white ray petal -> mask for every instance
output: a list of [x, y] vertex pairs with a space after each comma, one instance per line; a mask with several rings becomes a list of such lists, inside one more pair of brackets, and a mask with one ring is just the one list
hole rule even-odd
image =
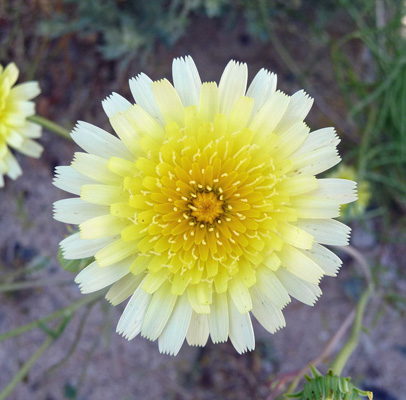
[[165, 125], [163, 118], [157, 103], [156, 102], [152, 89], [152, 80], [148, 76], [141, 72], [137, 77], [130, 79], [129, 83], [130, 89], [136, 103], [140, 106], [146, 111], [156, 120], [164, 127]]
[[351, 180], [343, 179], [328, 178], [326, 179], [317, 179], [318, 187], [314, 190], [306, 194], [312, 196], [321, 197], [327, 199], [333, 200], [339, 204], [346, 204], [357, 200], [357, 183]]
[[211, 311], [208, 315], [208, 318], [210, 334], [213, 343], [221, 343], [227, 341], [228, 337], [229, 327], [229, 320], [227, 298], [227, 294], [225, 293], [220, 294], [214, 291], [212, 297]]
[[17, 150], [21, 153], [30, 157], [36, 158], [40, 157], [43, 151], [43, 147], [38, 143], [30, 139], [25, 139], [22, 144], [23, 145], [19, 146]]
[[293, 169], [290, 175], [302, 174], [311, 175], [316, 175], [321, 173], [331, 168], [340, 162], [341, 158], [338, 153], [336, 147], [322, 147], [302, 155], [298, 156], [296, 154], [291, 157], [291, 160], [293, 165]]
[[191, 346], [204, 346], [207, 342], [209, 335], [209, 326], [208, 321], [207, 314], [198, 314], [193, 310], [188, 331], [186, 337], [187, 343]]
[[297, 157], [321, 148], [328, 147], [336, 147], [340, 142], [340, 138], [336, 135], [335, 128], [330, 127], [317, 130], [310, 133], [302, 145], [292, 156]]
[[227, 65], [221, 77], [219, 85], [219, 112], [228, 116], [231, 112], [238, 99], [242, 96], [244, 96], [246, 91], [248, 74], [247, 64], [238, 62], [231, 60]]
[[144, 319], [141, 330], [141, 335], [153, 341], [157, 339], [165, 327], [172, 313], [178, 296], [173, 294], [171, 290], [171, 283], [166, 280], [153, 295]]
[[276, 126], [280, 120], [283, 116], [288, 105], [290, 100], [290, 97], [280, 91], [277, 91], [272, 95], [256, 114], [248, 128], [253, 131], [256, 138], [260, 138], [268, 135], [273, 132]]
[[39, 125], [31, 122], [27, 120], [23, 127], [19, 128], [19, 131], [24, 137], [32, 139], [36, 139], [41, 137], [42, 131], [42, 126]]
[[338, 271], [342, 264], [341, 260], [338, 256], [328, 249], [323, 246], [319, 245], [318, 243], [314, 243], [311, 249], [307, 250], [302, 250], [305, 254], [320, 266], [323, 270], [326, 275], [331, 276], [336, 276]]
[[167, 324], [159, 338], [159, 351], [164, 354], [177, 355], [186, 337], [187, 331], [188, 331], [193, 310], [188, 299], [187, 293], [185, 293], [179, 297], [172, 313]]
[[318, 285], [303, 281], [295, 275], [291, 273], [285, 268], [279, 268], [275, 273], [275, 274], [279, 280], [286, 289], [290, 295], [305, 304], [310, 305], [314, 305], [318, 298], [322, 293]]
[[131, 260], [124, 260], [116, 264], [105, 267], [100, 267], [95, 260], [90, 264], [76, 276], [75, 281], [79, 286], [81, 292], [85, 294], [94, 292], [104, 288], [116, 282], [130, 273], [129, 266], [131, 264]]
[[161, 79], [163, 80], [156, 81], [152, 83], [152, 88], [154, 96], [165, 122], [166, 125], [172, 122], [176, 122], [179, 127], [184, 127], [185, 121], [185, 112], [184, 107], [180, 98], [177, 92], [170, 82], [166, 79]]
[[61, 241], [60, 244], [65, 259], [78, 259], [85, 258], [93, 256], [100, 250], [115, 240], [115, 238], [106, 238], [90, 240], [81, 240], [79, 232], [69, 236]]
[[178, 58], [174, 59], [172, 69], [174, 86], [179, 95], [184, 107], [194, 105], [198, 106], [199, 102], [202, 83], [196, 66], [193, 60], [189, 55], [184, 58]]
[[39, 85], [37, 81], [29, 81], [17, 85], [12, 88], [9, 95], [9, 100], [30, 100], [34, 98], [39, 95], [41, 91]]
[[83, 185], [92, 184], [96, 183], [95, 181], [81, 174], [69, 166], [59, 166], [55, 168], [55, 177], [53, 181], [54, 186], [58, 187], [60, 189], [73, 194], [77, 195], [81, 195], [81, 189]]
[[9, 171], [8, 169], [7, 176], [10, 178], [14, 180], [18, 178], [18, 177], [22, 175], [22, 170], [18, 162], [15, 157], [14, 157], [10, 151], [7, 151], [5, 156], [4, 157], [4, 162], [8, 165]]
[[338, 221], [331, 219], [310, 219], [306, 220], [302, 219], [303, 220], [297, 220], [295, 224], [300, 228], [308, 232], [314, 237], [315, 241], [321, 244], [329, 245], [342, 246], [348, 245], [349, 238], [351, 230], [348, 226]]
[[89, 219], [110, 213], [109, 207], [105, 206], [97, 205], [86, 202], [79, 198], [69, 198], [54, 202], [54, 218], [58, 221], [70, 224], [80, 224], [85, 221]]
[[268, 101], [271, 96], [275, 93], [277, 84], [277, 74], [271, 73], [265, 69], [261, 69], [254, 78], [247, 91], [246, 96], [254, 99], [254, 104], [251, 116], [253, 117], [262, 106]]
[[102, 106], [106, 114], [109, 118], [118, 113], [119, 112], [124, 112], [131, 107], [131, 103], [123, 97], [117, 93], [113, 92], [111, 95], [106, 97], [102, 102]]
[[282, 262], [283, 267], [285, 267], [288, 271], [296, 276], [302, 280], [312, 283], [317, 284], [320, 280], [324, 274], [322, 270], [317, 263], [316, 263], [297, 248], [289, 245], [288, 244], [284, 244], [282, 251], [278, 253], [278, 255]]
[[132, 274], [128, 274], [116, 282], [112, 286], [106, 294], [106, 298], [111, 304], [115, 306], [119, 304], [124, 301], [133, 294], [140, 284], [144, 276], [143, 274], [136, 275], [136, 276]]
[[82, 152], [77, 152], [74, 154], [74, 158], [70, 166], [83, 175], [88, 177], [98, 182], [103, 183], [109, 185], [120, 185], [123, 179], [116, 174], [111, 171], [108, 167], [108, 160], [95, 155]]
[[253, 306], [252, 313], [261, 325], [267, 330], [271, 333], [275, 333], [278, 330], [286, 325], [284, 317], [280, 309], [274, 305], [274, 303], [270, 301], [267, 295], [261, 291], [257, 285], [250, 288], [250, 292], [253, 302]]
[[121, 140], [102, 129], [99, 128], [91, 124], [81, 121], [79, 121], [71, 133], [72, 139], [83, 149], [87, 152], [106, 159], [110, 159], [112, 156], [117, 157], [132, 161], [134, 161], [134, 157]]
[[294, 125], [299, 122], [304, 121], [310, 110], [313, 104], [313, 100], [304, 90], [300, 90], [291, 96], [288, 108], [287, 108], [285, 113], [275, 129], [278, 134], [282, 134], [289, 129]]
[[277, 308], [283, 309], [291, 300], [285, 288], [281, 283], [276, 276], [274, 272], [265, 267], [259, 267], [256, 272], [257, 280], [257, 284], [262, 293], [264, 293], [274, 303]]
[[116, 329], [117, 333], [123, 335], [126, 339], [130, 340], [137, 336], [140, 332], [147, 310], [151, 300], [152, 295], [145, 292], [142, 288], [142, 281], [129, 301], [123, 312]]
[[252, 302], [250, 294], [248, 289], [246, 285], [241, 278], [240, 278], [238, 274], [231, 278], [228, 284], [228, 291], [232, 300], [234, 304], [241, 313], [249, 312], [252, 308]]
[[248, 351], [254, 350], [255, 346], [255, 339], [251, 319], [249, 312], [241, 314], [235, 306], [230, 297], [228, 300], [230, 326], [229, 327], [230, 331], [229, 333], [230, 339], [233, 345], [239, 354], [242, 354]]

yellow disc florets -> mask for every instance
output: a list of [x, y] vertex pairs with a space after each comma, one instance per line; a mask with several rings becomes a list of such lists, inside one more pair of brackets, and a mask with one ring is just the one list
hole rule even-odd
[[[188, 124], [181, 128], [175, 123], [168, 124], [160, 137], [140, 136], [142, 152], [131, 171], [132, 175], [124, 177], [123, 184], [128, 193], [129, 218], [132, 222], [121, 234], [123, 240], [128, 241], [134, 240], [134, 252], [139, 254], [131, 269], [136, 275], [143, 269], [149, 269], [150, 274], [143, 286], [146, 291], [154, 292], [160, 279], [170, 280], [173, 294], [181, 295], [187, 287], [196, 293], [201, 308], [210, 304], [210, 294], [214, 289], [219, 293], [226, 291], [231, 277], [235, 276], [248, 288], [256, 282], [254, 268], [262, 263], [265, 257], [281, 246], [280, 239], [273, 233], [278, 221], [295, 219], [295, 212], [288, 208], [288, 197], [279, 193], [278, 186], [290, 164], [285, 162], [275, 163], [272, 153], [258, 144], [258, 138], [253, 142], [253, 133], [249, 128], [233, 129], [231, 121], [224, 115], [218, 113], [212, 123], [201, 121], [194, 106], [186, 108]], [[252, 99], [246, 98], [247, 105], [252, 104]], [[112, 213], [117, 211], [113, 206]]]

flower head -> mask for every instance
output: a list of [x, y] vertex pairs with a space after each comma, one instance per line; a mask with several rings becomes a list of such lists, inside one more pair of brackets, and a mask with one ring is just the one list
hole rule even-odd
[[85, 294], [112, 285], [106, 296], [114, 306], [131, 296], [117, 327], [118, 332], [130, 340], [139, 334], [152, 340], [158, 339], [161, 352], [176, 354], [186, 338], [190, 345], [204, 345], [210, 335], [213, 342], [231, 341], [239, 353], [253, 349], [255, 344], [250, 312], [271, 333], [286, 325], [281, 311], [293, 296], [306, 304], [313, 304], [321, 293], [318, 284], [323, 275], [335, 275], [341, 263], [338, 257], [321, 245], [346, 245], [350, 228], [332, 219], [338, 216], [340, 204], [355, 200], [355, 183], [337, 179], [316, 179], [316, 175], [340, 162], [336, 147], [339, 141], [332, 127], [310, 133], [304, 120], [313, 102], [302, 90], [290, 97], [276, 90], [276, 76], [263, 69], [258, 73], [247, 90], [247, 65], [232, 61], [228, 64], [218, 85], [212, 82], [202, 84], [193, 59], [174, 59], [173, 68], [174, 87], [167, 79], [153, 82], [143, 73], [129, 82], [136, 104], [132, 104], [114, 92], [102, 105], [118, 138], [88, 123], [79, 122], [71, 136], [86, 152], [77, 152], [70, 167], [57, 167], [55, 186], [81, 197], [55, 202], [55, 219], [79, 225], [79, 232], [60, 242], [66, 259], [94, 256], [96, 261], [80, 272], [76, 279]]
[[38, 82], [27, 82], [14, 86], [18, 78], [19, 73], [18, 69], [14, 63], [9, 63], [5, 69], [0, 64], [0, 187], [4, 187], [4, 180], [3, 175], [6, 175], [12, 179], [19, 177], [22, 173], [20, 165], [11, 152], [10, 147], [28, 156], [38, 158], [42, 152], [42, 146], [32, 140], [41, 136], [41, 127], [34, 123], [27, 121], [27, 117], [34, 115], [35, 111], [35, 103], [30, 101], [40, 93]]

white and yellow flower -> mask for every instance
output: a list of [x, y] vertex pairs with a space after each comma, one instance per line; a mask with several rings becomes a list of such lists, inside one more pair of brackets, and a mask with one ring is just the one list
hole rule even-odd
[[79, 231], [60, 242], [65, 258], [74, 260], [95, 255], [95, 260], [75, 278], [84, 294], [112, 285], [105, 297], [115, 306], [131, 296], [116, 329], [129, 340], [138, 335], [159, 341], [159, 348], [162, 353], [177, 354], [185, 339], [191, 345], [204, 346], [210, 334], [213, 343], [224, 342], [229, 338], [239, 353], [254, 349], [255, 343], [250, 312], [272, 334], [286, 324], [281, 310], [294, 298], [312, 306], [320, 295], [319, 282], [323, 275], [335, 276], [341, 264], [340, 258], [322, 245], [347, 245], [350, 229], [332, 218], [338, 217], [340, 205], [356, 199], [355, 182], [338, 179], [316, 179], [317, 175], [341, 161], [336, 149], [339, 140], [332, 127], [311, 132], [303, 121], [314, 102], [302, 90], [290, 97], [276, 89], [276, 76], [263, 69], [256, 76], [247, 90], [247, 65], [229, 61], [218, 86], [215, 82], [202, 83], [193, 60], [188, 57], [173, 60], [173, 85], [166, 79], [152, 82], [144, 73], [129, 81], [136, 104], [132, 104], [115, 92], [102, 103], [118, 138], [86, 122], [79, 122], [71, 136], [85, 151], [76, 153], [71, 166], [56, 167], [55, 186], [78, 196], [55, 202], [55, 220], [79, 225]]
[[26, 118], [35, 114], [35, 103], [30, 101], [40, 93], [40, 89], [38, 83], [33, 81], [20, 84], [14, 86], [18, 78], [19, 71], [14, 63], [9, 63], [5, 69], [0, 64], [0, 187], [4, 187], [4, 174], [13, 179], [18, 178], [22, 173], [21, 167], [10, 150], [10, 147], [19, 152], [31, 157], [37, 158], [41, 155], [43, 148], [39, 144], [32, 140], [40, 137], [42, 129], [40, 126], [27, 120]]

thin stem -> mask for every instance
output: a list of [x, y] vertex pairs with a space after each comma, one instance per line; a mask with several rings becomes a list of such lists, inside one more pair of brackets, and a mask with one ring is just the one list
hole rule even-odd
[[92, 294], [81, 298], [75, 302], [64, 308], [58, 310], [41, 319], [38, 319], [30, 323], [17, 328], [13, 330], [0, 335], [0, 342], [20, 335], [37, 327], [43, 325], [48, 322], [56, 318], [63, 316], [68, 316], [70, 315], [80, 308], [99, 299], [104, 295], [104, 291], [99, 291]]
[[336, 332], [332, 338], [330, 339], [320, 355], [313, 360], [309, 362], [306, 366], [301, 369], [297, 375], [296, 375], [286, 391], [285, 394], [289, 394], [294, 392], [300, 381], [307, 372], [311, 365], [317, 366], [325, 360], [330, 354], [339, 340], [341, 339], [353, 322], [355, 315], [355, 310], [353, 310], [346, 318], [340, 327]]
[[64, 285], [71, 284], [73, 280], [63, 280], [59, 279], [38, 280], [34, 281], [14, 282], [0, 285], [0, 292], [6, 292], [22, 290], [30, 289], [40, 287], [51, 285]]
[[[290, 394], [295, 390], [300, 380], [305, 374], [311, 365], [316, 366], [329, 356], [335, 345], [341, 338], [347, 330], [353, 323], [350, 337], [347, 342], [338, 353], [330, 367], [336, 375], [341, 375], [343, 369], [347, 361], [357, 346], [359, 340], [359, 336], [361, 331], [363, 318], [366, 306], [373, 289], [373, 283], [368, 264], [364, 256], [352, 246], [347, 246], [340, 249], [344, 251], [357, 261], [367, 283], [367, 288], [360, 298], [355, 309], [349, 314], [339, 329], [328, 343], [320, 355], [308, 364], [298, 372], [294, 374], [290, 384], [285, 394]], [[275, 390], [266, 400], [273, 400], [279, 393], [280, 388], [274, 395]]]
[[70, 320], [72, 316], [66, 315], [59, 325], [55, 330], [55, 334], [48, 335], [48, 336], [40, 347], [36, 351], [31, 357], [19, 370], [14, 376], [10, 383], [6, 387], [0, 394], [0, 400], [4, 400], [16, 387], [24, 378], [28, 373], [34, 364], [40, 357], [43, 353], [63, 332]]
[[33, 365], [43, 353], [52, 343], [55, 339], [54, 337], [48, 336], [41, 346], [40, 346], [27, 362], [24, 364], [6, 387], [0, 394], [0, 400], [6, 399], [8, 395], [12, 392], [21, 380], [26, 376]]
[[358, 264], [361, 268], [363, 274], [367, 284], [369, 288], [373, 285], [370, 270], [367, 262], [364, 256], [354, 247], [350, 245], [349, 246], [341, 247], [340, 250], [348, 254], [349, 255], [358, 262]]
[[330, 367], [336, 375], [340, 376], [344, 367], [345, 367], [346, 363], [358, 344], [360, 333], [361, 331], [363, 318], [365, 310], [367, 304], [372, 291], [372, 286], [369, 286], [363, 294], [360, 299], [357, 306], [356, 313], [351, 335], [349, 339], [337, 355]]
[[31, 116], [27, 119], [42, 126], [46, 129], [66, 139], [71, 140], [70, 132], [66, 129], [57, 124], [50, 120], [44, 117], [36, 115]]

